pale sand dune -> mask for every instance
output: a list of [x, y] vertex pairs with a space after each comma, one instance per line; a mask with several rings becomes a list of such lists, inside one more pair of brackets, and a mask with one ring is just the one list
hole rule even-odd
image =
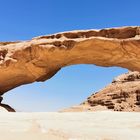
[[101, 111], [103, 112], [91, 112], [71, 113], [73, 112], [67, 113], [48, 112], [46, 113], [9, 113], [3, 112], [5, 113], [0, 113], [0, 140], [140, 140], [140, 113], [120, 112]]

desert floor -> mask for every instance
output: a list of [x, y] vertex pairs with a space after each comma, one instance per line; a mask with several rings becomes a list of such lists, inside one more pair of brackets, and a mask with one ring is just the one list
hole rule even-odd
[[68, 113], [59, 113], [55, 112], [39, 113], [0, 113], [0, 140], [140, 140], [140, 113], [119, 112], [103, 111], [101, 112], [96, 112]]

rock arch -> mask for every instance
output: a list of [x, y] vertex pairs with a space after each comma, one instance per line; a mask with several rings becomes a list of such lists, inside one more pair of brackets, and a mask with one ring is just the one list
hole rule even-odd
[[27, 41], [15, 42], [1, 42], [0, 45], [0, 95], [2, 95], [6, 92], [18, 86], [25, 84], [31, 83], [37, 81], [44, 81], [52, 77], [58, 71], [63, 67], [70, 65], [79, 64], [93, 64], [106, 67], [115, 66], [126, 68], [132, 70], [140, 71], [140, 26], [129, 26], [131, 27], [112, 28], [108, 29], [94, 30], [85, 30], [65, 32], [60, 33], [52, 35], [36, 37], [31, 40]]

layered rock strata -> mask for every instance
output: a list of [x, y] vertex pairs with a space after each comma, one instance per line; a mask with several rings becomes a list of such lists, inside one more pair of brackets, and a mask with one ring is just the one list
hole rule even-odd
[[68, 109], [63, 110], [66, 111], [95, 111], [104, 110], [121, 111], [140, 112], [140, 73], [135, 71], [136, 72], [130, 72], [126, 74], [123, 74], [114, 79], [111, 84], [110, 84], [98, 92], [94, 93], [84, 102], [81, 105], [72, 107]]

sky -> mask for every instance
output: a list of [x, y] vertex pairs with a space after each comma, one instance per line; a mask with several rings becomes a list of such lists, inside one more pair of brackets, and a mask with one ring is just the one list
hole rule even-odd
[[[0, 41], [30, 40], [32, 38], [36, 36], [51, 34], [64, 31], [86, 29], [96, 29], [112, 27], [125, 26], [131, 26], [140, 25], [140, 11], [139, 7], [140, 3], [140, 0], [0, 0]], [[128, 71], [125, 69], [114, 67], [108, 68], [98, 67], [94, 65], [82, 65], [77, 65], [66, 67], [61, 70], [51, 79], [45, 82], [41, 83], [35, 83], [27, 85], [21, 86], [8, 92], [4, 96], [4, 103], [7, 103], [13, 107], [18, 111], [54, 111], [69, 107], [80, 103], [93, 93], [99, 90], [104, 87], [111, 82], [114, 77]]]

